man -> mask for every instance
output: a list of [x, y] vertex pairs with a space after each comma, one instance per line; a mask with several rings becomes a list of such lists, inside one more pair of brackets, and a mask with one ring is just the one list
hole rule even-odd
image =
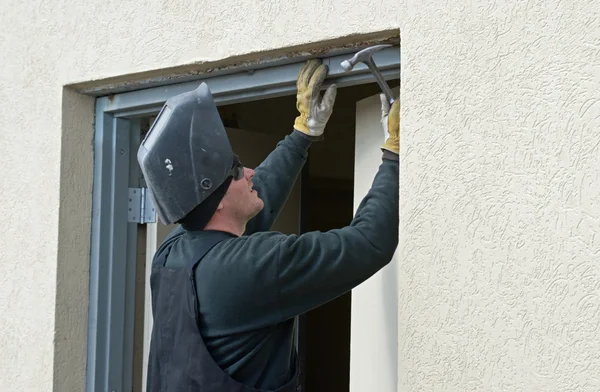
[[148, 391], [295, 391], [298, 373], [294, 336], [296, 317], [351, 290], [389, 263], [398, 243], [399, 100], [391, 106], [382, 96], [382, 124], [388, 138], [382, 146], [382, 162], [368, 195], [363, 200], [349, 226], [338, 230], [291, 235], [269, 231], [296, 181], [306, 160], [311, 143], [321, 139], [335, 102], [336, 86], [330, 86], [321, 99], [320, 90], [327, 73], [327, 67], [312, 59], [301, 68], [298, 78], [297, 107], [300, 113], [291, 132], [255, 171], [243, 167], [233, 152], [207, 86], [203, 83], [197, 90], [169, 99], [139, 149], [138, 158], [162, 221], [167, 224], [177, 222], [181, 224], [165, 240], [154, 256], [151, 280], [154, 325], [152, 333], [148, 374]]

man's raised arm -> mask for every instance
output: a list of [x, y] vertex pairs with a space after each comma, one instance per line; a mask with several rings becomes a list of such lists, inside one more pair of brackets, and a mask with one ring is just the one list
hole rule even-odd
[[294, 123], [294, 130], [281, 141], [273, 152], [256, 168], [253, 180], [254, 188], [264, 203], [264, 209], [247, 224], [245, 235], [269, 230], [285, 204], [300, 174], [308, 156], [308, 150], [313, 141], [321, 140], [327, 122], [332, 112], [337, 91], [335, 85], [330, 86], [321, 99], [320, 90], [329, 68], [318, 60], [309, 60], [300, 69], [297, 82], [297, 107], [299, 114]]

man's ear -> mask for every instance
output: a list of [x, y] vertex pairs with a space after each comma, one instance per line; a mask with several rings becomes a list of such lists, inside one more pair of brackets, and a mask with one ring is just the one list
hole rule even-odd
[[222, 210], [224, 207], [224, 205], [222, 201], [220, 202], [219, 203], [219, 204], [217, 208], [217, 211]]

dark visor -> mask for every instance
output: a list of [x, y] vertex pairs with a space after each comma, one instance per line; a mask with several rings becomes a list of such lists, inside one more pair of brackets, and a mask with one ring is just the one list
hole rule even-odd
[[244, 168], [239, 158], [236, 154], [233, 154], [233, 162], [232, 167], [230, 171], [230, 176], [232, 176], [233, 180], [237, 181], [243, 178], [244, 176]]

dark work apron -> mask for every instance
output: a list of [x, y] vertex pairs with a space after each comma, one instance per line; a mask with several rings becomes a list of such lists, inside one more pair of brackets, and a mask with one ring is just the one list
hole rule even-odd
[[[153, 316], [153, 327], [149, 354], [147, 392], [189, 392], [193, 391], [212, 392], [256, 392], [260, 390], [246, 386], [234, 380], [219, 367], [208, 351], [199, 330], [199, 317], [195, 281], [194, 268], [212, 247], [221, 241], [232, 237], [227, 234], [219, 232], [204, 232], [202, 244], [184, 269], [172, 269], [165, 266], [171, 245], [167, 244], [165, 250], [152, 262], [151, 285]], [[298, 380], [298, 369], [289, 383], [274, 391], [278, 392], [295, 392]]]

